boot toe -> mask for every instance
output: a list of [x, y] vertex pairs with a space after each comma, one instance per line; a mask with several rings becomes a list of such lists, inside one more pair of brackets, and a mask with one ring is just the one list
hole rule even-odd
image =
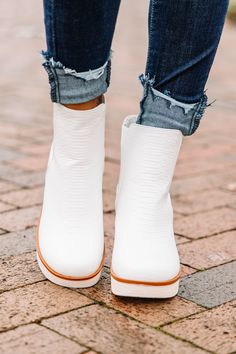
[[159, 248], [157, 242], [153, 242], [149, 241], [149, 244], [142, 245], [137, 242], [132, 246], [118, 245], [114, 248], [112, 262], [112, 270], [118, 277], [130, 280], [149, 282], [165, 282], [177, 276], [180, 270], [180, 265], [179, 256], [175, 244], [171, 243], [167, 244], [167, 242], [159, 242]]
[[48, 270], [63, 276], [83, 278], [83, 277], [87, 277], [96, 272], [99, 268], [103, 259], [104, 247], [103, 237], [96, 238], [96, 245], [92, 236], [90, 239], [87, 234], [86, 237], [72, 237], [67, 233], [67, 237], [58, 237], [53, 239], [52, 237], [39, 237], [38, 248], [38, 253], [41, 260], [48, 269]]

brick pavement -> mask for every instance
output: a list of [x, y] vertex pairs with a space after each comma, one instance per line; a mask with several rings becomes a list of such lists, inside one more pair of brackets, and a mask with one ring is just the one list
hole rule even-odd
[[39, 51], [45, 47], [42, 20], [41, 2], [15, 0], [0, 2], [1, 29], [0, 34], [1, 44], [0, 139], [0, 352], [5, 354], [16, 353], [91, 353], [146, 353], [182, 353], [214, 353], [225, 354], [236, 352], [235, 322], [236, 318], [236, 251], [235, 247], [236, 227], [236, 152], [235, 129], [236, 99], [235, 73], [236, 52], [232, 47], [236, 33], [236, 28], [227, 23], [213, 70], [207, 86], [210, 99], [217, 99], [213, 107], [209, 108], [199, 130], [193, 137], [185, 139], [178, 163], [172, 188], [172, 193], [175, 210], [175, 224], [176, 238], [182, 261], [182, 277], [179, 295], [172, 300], [151, 300], [119, 299], [110, 293], [109, 267], [114, 229], [114, 204], [115, 190], [119, 169], [119, 144], [121, 123], [125, 115], [137, 111], [141, 88], [136, 76], [143, 71], [146, 54], [146, 24], [147, 10], [146, 3], [133, 0], [122, 4], [114, 45], [112, 84], [107, 98], [108, 108], [106, 139], [106, 163], [104, 183], [104, 214], [107, 249], [106, 262], [102, 279], [94, 288], [79, 290], [61, 288], [46, 281], [37, 266], [35, 259], [35, 230], [42, 200], [44, 171], [52, 133], [51, 106], [48, 94], [49, 89], [45, 72], [41, 69]]

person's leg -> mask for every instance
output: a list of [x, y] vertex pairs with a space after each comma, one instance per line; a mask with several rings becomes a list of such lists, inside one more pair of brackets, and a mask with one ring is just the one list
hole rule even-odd
[[54, 131], [45, 180], [44, 197], [37, 238], [37, 255], [39, 266], [46, 277], [57, 284], [70, 287], [87, 287], [95, 284], [100, 278], [104, 257], [103, 205], [102, 194], [102, 181], [104, 166], [104, 145], [105, 109], [104, 94], [109, 86], [111, 59], [111, 45], [119, 4], [118, 0], [113, 1], [105, 0], [98, 1], [92, 0], [44, 0], [47, 52], [43, 51], [44, 61], [43, 65], [48, 73], [51, 87], [51, 99], [53, 103], [53, 125]]
[[116, 212], [115, 241], [112, 260], [111, 281], [113, 293], [123, 296], [152, 297], [162, 298], [175, 296], [178, 291], [180, 272], [180, 265], [178, 251], [176, 247], [173, 228], [173, 213], [169, 191], [183, 135], [192, 135], [197, 128], [207, 104], [207, 98], [204, 92], [204, 88], [214, 57], [221, 33], [227, 8], [227, 0], [151, 0], [149, 11], [149, 43], [148, 56], [145, 75], [140, 76], [144, 89], [144, 95], [140, 105], [141, 110], [138, 116], [127, 117], [123, 124], [121, 143], [121, 167], [116, 198]]
[[207, 99], [204, 89], [216, 52], [221, 35], [229, 0], [213, 0], [209, 1], [201, 0], [150, 0], [149, 13], [149, 44], [145, 74], [140, 76], [141, 81], [144, 87], [144, 95], [140, 104], [141, 108], [137, 123], [163, 128], [178, 129], [185, 135], [192, 135], [198, 127], [207, 104]]
[[116, 0], [112, 1], [106, 0], [97, 1], [93, 0], [72, 0], [68, 1], [64, 0], [44, 0], [44, 17], [47, 45], [47, 50], [41, 52], [45, 60], [43, 65], [48, 73], [51, 90], [51, 100], [54, 102], [59, 102], [63, 104], [78, 104], [93, 100], [105, 93], [110, 83], [111, 59], [111, 45], [119, 8], [120, 0]]

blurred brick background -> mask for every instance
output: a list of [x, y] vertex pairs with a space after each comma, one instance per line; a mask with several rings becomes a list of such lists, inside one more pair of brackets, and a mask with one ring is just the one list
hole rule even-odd
[[47, 77], [41, 65], [40, 50], [45, 48], [42, 7], [42, 1], [16, 0], [9, 1], [1, 0], [0, 5], [0, 59], [0, 241], [0, 353], [11, 353], [119, 353], [167, 353], [216, 353], [223, 354], [236, 352], [235, 322], [236, 318], [236, 249], [235, 245], [236, 229], [236, 94], [235, 73], [236, 51], [235, 47], [236, 27], [229, 21], [226, 25], [214, 66], [207, 86], [209, 99], [217, 101], [208, 109], [197, 133], [190, 138], [186, 138], [182, 148], [172, 188], [173, 203], [175, 210], [175, 232], [182, 263], [182, 277], [179, 295], [172, 300], [142, 300], [120, 299], [110, 294], [109, 268], [114, 226], [114, 195], [119, 169], [119, 145], [121, 124], [126, 114], [137, 112], [142, 89], [137, 77], [144, 70], [147, 42], [147, 1], [123, 0], [113, 45], [112, 82], [107, 98], [108, 108], [106, 139], [106, 166], [104, 182], [104, 214], [107, 249], [106, 265], [102, 280], [96, 287], [80, 291], [61, 288], [46, 281], [38, 269], [35, 259], [35, 228], [41, 207], [45, 168], [52, 135], [51, 105]]

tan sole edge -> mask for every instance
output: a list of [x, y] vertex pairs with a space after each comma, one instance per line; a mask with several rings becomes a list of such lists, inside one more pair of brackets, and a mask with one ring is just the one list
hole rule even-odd
[[179, 272], [176, 276], [168, 280], [164, 281], [154, 282], [138, 280], [131, 280], [119, 277], [115, 274], [113, 270], [111, 270], [111, 274], [112, 278], [119, 282], [129, 284], [143, 285], [152, 286], [165, 286], [173, 284], [180, 279], [180, 270]]
[[56, 276], [50, 272], [49, 272], [47, 268], [45, 268], [39, 257], [37, 252], [37, 259], [38, 265], [42, 273], [48, 280], [57, 285], [70, 288], [87, 288], [95, 285], [100, 279], [102, 271], [95, 276], [95, 277], [85, 280], [78, 280], [80, 281], [72, 280], [66, 280]]
[[[105, 248], [104, 250], [103, 257], [98, 269], [94, 272], [84, 277], [78, 277], [61, 274], [50, 267], [43, 257], [40, 250], [38, 232], [39, 226], [37, 227], [36, 238], [36, 247], [38, 264], [39, 264], [41, 270], [46, 277], [47, 278], [57, 284], [56, 282], [48, 278], [50, 277], [45, 275], [51, 275], [51, 279], [52, 278], [59, 281], [59, 279], [65, 283], [73, 284], [73, 282], [79, 284], [79, 282], [85, 283], [84, 282], [96, 279], [99, 274], [99, 279], [100, 277], [104, 262], [105, 256]], [[68, 285], [63, 285], [66, 286]], [[74, 286], [77, 287], [79, 286]]]
[[162, 299], [165, 298], [171, 298], [177, 295], [179, 287], [179, 280], [171, 284], [167, 285], [158, 285], [152, 286], [154, 285], [148, 285], [132, 283], [119, 282], [111, 276], [111, 290], [114, 295], [125, 297], [148, 298]]

